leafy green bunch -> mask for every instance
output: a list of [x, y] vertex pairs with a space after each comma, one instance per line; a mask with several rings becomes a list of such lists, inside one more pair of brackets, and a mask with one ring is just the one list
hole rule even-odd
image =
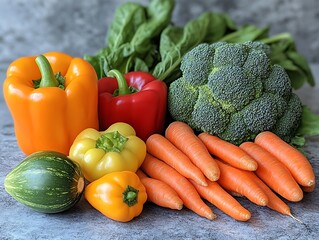
[[260, 28], [250, 24], [238, 27], [232, 19], [225, 13], [209, 12], [202, 13], [199, 17], [190, 20], [183, 26], [176, 26], [172, 21], [172, 15], [175, 3], [174, 0], [150, 0], [147, 7], [137, 3], [128, 2], [118, 6], [115, 12], [113, 19], [107, 32], [106, 44], [93, 56], [85, 55], [84, 58], [93, 65], [99, 78], [105, 77], [110, 70], [117, 69], [124, 73], [131, 71], [146, 71], [152, 73], [156, 78], [164, 81], [168, 84], [181, 76], [180, 65], [183, 56], [190, 50], [202, 42], [211, 43], [221, 41], [234, 42], [261, 41], [269, 45], [271, 49], [271, 61], [284, 67], [290, 77], [293, 88], [298, 89], [305, 83], [309, 83], [312, 87], [314, 84], [314, 80], [308, 64], [305, 58], [297, 52], [293, 38], [289, 33], [284, 33], [273, 36], [269, 36], [269, 28]]

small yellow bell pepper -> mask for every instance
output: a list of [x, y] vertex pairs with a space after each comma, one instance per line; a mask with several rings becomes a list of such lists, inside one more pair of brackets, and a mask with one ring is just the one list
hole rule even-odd
[[111, 172], [124, 171], [129, 171], [136, 172], [141, 165], [146, 155], [146, 146], [145, 142], [135, 135], [136, 133], [133, 127], [126, 123], [119, 122], [110, 126], [109, 128], [102, 132], [96, 130], [91, 128], [88, 128], [84, 130], [77, 136], [72, 145], [69, 152], [69, 157], [80, 164], [81, 168], [86, 179], [91, 182]]
[[109, 218], [114, 220], [123, 222], [127, 222], [131, 220], [135, 217], [141, 214], [143, 206], [147, 199], [146, 189], [140, 180], [136, 173], [129, 171], [122, 171], [120, 172], [114, 172], [106, 175], [88, 184], [84, 192], [84, 195], [87, 201], [96, 209]]

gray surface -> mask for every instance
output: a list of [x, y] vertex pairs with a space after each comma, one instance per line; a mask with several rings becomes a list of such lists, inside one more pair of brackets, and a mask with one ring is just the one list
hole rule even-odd
[[[120, 223], [108, 219], [96, 211], [83, 199], [76, 207], [65, 213], [49, 215], [37, 213], [15, 201], [4, 190], [3, 182], [6, 174], [12, 169], [25, 157], [18, 147], [14, 134], [12, 120], [4, 101], [1, 89], [0, 101], [0, 239], [143, 239], [303, 239], [317, 239], [319, 232], [319, 192], [317, 186], [313, 193], [307, 194], [300, 203], [289, 203], [294, 215], [302, 220], [306, 224], [301, 224], [289, 217], [284, 216], [266, 208], [256, 206], [244, 199], [238, 199], [252, 214], [252, 219], [245, 223], [237, 222], [210, 205], [218, 216], [217, 220], [209, 221], [184, 208], [181, 212], [165, 209], [147, 203], [141, 215], [129, 223]], [[107, 1], [103, 4], [99, 0], [85, 1], [70, 0], [66, 1], [50, 0], [46, 1], [34, 0], [0, 0], [0, 76], [1, 88], [8, 63], [19, 56], [36, 54], [52, 50], [64, 51], [75, 56], [80, 56], [85, 53], [92, 53], [98, 49], [104, 40], [106, 26], [110, 20], [114, 5], [123, 1]], [[318, 36], [319, 29], [318, 20], [318, 0], [300, 1], [296, 0], [286, 1], [251, 1], [247, 0], [237, 1], [192, 1], [192, 8], [187, 7], [191, 1], [185, 0], [177, 0], [174, 19], [181, 23], [207, 9], [222, 11], [227, 10], [240, 23], [247, 20], [255, 22], [260, 25], [271, 24], [274, 32], [291, 31], [297, 38], [298, 46], [307, 56], [310, 61], [318, 62], [319, 43]], [[319, 115], [319, 65], [311, 65], [316, 78], [317, 84], [315, 88], [305, 87], [298, 91], [299, 97]], [[314, 168], [317, 179], [319, 175], [319, 148], [318, 143], [319, 137], [308, 139], [305, 150]]]
[[[5, 192], [3, 184], [6, 174], [12, 169], [25, 157], [18, 148], [14, 134], [12, 120], [1, 94], [0, 103], [0, 164], [0, 239], [113, 239], [216, 239], [308, 239], [317, 239], [319, 232], [319, 192], [317, 186], [313, 193], [307, 194], [300, 203], [289, 203], [294, 215], [305, 223], [301, 224], [291, 218], [277, 213], [267, 208], [257, 206], [244, 199], [238, 199], [252, 214], [251, 220], [245, 223], [237, 222], [210, 205], [218, 216], [217, 220], [211, 221], [207, 220], [186, 209], [175, 211], [161, 208], [150, 203], [147, 203], [141, 215], [129, 223], [120, 223], [108, 219], [94, 209], [83, 199], [76, 207], [65, 213], [48, 215], [35, 212], [17, 202]], [[319, 114], [318, 104], [319, 100], [319, 66], [315, 64], [313, 68], [317, 81], [316, 88], [305, 87], [297, 92], [304, 102]], [[318, 143], [319, 137], [315, 137], [308, 140], [305, 150], [314, 168], [317, 179], [319, 175], [319, 148]], [[1, 66], [0, 78], [4, 79], [4, 66]]]
[[[53, 50], [62, 51], [75, 56], [81, 56], [95, 53], [104, 43], [107, 27], [112, 19], [116, 6], [128, 0], [93, 0], [87, 1], [69, 0], [65, 1], [55, 0], [0, 0], [0, 61], [10, 62], [22, 55], [37, 55], [44, 52]], [[297, 47], [306, 57], [310, 62], [319, 62], [319, 20], [319, 0], [269, 0], [265, 1], [243, 0], [239, 1], [233, 0], [176, 0], [176, 6], [173, 13], [173, 21], [180, 25], [206, 11], [227, 12], [240, 25], [248, 22], [256, 24], [261, 27], [270, 26], [271, 34], [287, 31], [291, 33], [296, 40]], [[136, 2], [147, 3], [147, 0], [131, 0]]]

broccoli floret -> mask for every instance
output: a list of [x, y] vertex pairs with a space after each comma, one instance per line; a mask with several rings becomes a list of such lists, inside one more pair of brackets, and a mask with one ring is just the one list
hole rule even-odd
[[218, 67], [223, 67], [227, 65], [234, 66], [243, 66], [243, 63], [244, 64], [248, 54], [248, 50], [241, 44], [223, 44], [219, 46], [217, 44], [217, 48], [215, 48], [215, 54], [213, 63], [215, 67], [220, 68]]
[[241, 110], [245, 106], [252, 100], [255, 98], [256, 92], [255, 85], [257, 86], [256, 82], [252, 81], [248, 78], [240, 67], [228, 65], [229, 66], [221, 67], [216, 71], [212, 71], [208, 78], [208, 85], [215, 99], [229, 112], [233, 112]]
[[261, 50], [266, 53], [266, 54], [269, 58], [271, 54], [271, 50], [270, 46], [258, 41], [247, 41], [249, 42], [245, 42], [244, 45], [245, 45], [249, 48], [252, 49], [252, 48], [257, 50]]
[[264, 77], [269, 75], [270, 69], [270, 60], [267, 55], [264, 51], [252, 48], [249, 53], [243, 66], [244, 70], [254, 79], [263, 79]]
[[184, 77], [186, 81], [193, 85], [202, 85], [207, 83], [207, 76], [211, 70], [213, 65], [211, 64], [213, 63], [205, 60], [209, 59], [213, 59], [214, 51], [210, 46], [209, 44], [204, 43], [199, 45], [192, 51], [187, 52], [182, 59], [180, 68]]
[[199, 92], [198, 88], [193, 86], [186, 81], [183, 77], [181, 77], [170, 84], [168, 95], [168, 109], [171, 114], [172, 117], [181, 121], [186, 122], [190, 119], [191, 119], [192, 113], [198, 97], [198, 92]]
[[229, 115], [223, 109], [220, 104], [214, 100], [210, 90], [209, 90], [207, 86], [202, 86], [204, 87], [200, 87], [199, 92], [198, 98], [194, 107], [192, 114], [192, 122], [189, 123], [196, 126], [195, 130], [199, 130], [207, 132], [221, 133], [226, 127], [228, 123]]
[[272, 66], [272, 68], [269, 77], [265, 79], [264, 84], [264, 91], [280, 95], [282, 97], [288, 100], [291, 94], [292, 90], [289, 77], [287, 73], [285, 72], [284, 68], [279, 65], [276, 64]]
[[288, 102], [286, 110], [283, 115], [277, 122], [275, 126], [272, 130], [275, 133], [283, 139], [289, 142], [291, 139], [295, 134], [300, 124], [302, 116], [302, 105], [301, 101], [298, 96], [294, 93], [292, 93], [290, 98]]
[[244, 122], [249, 130], [252, 132], [257, 133], [262, 131], [269, 130], [274, 126], [277, 120], [278, 115], [276, 103], [272, 97], [273, 96], [268, 94], [264, 94], [259, 98], [255, 99], [248, 105], [242, 110], [243, 118]]
[[280, 65], [272, 65], [268, 56], [269, 47], [258, 42], [234, 43], [219, 42], [210, 45], [206, 44], [201, 44], [189, 51], [183, 59], [181, 68], [183, 77], [175, 81], [169, 86], [168, 109], [174, 119], [188, 123], [194, 130], [207, 132], [218, 136], [237, 145], [244, 141], [253, 140], [256, 135], [262, 131], [269, 130], [276, 133], [287, 141], [293, 137], [300, 123], [302, 111], [301, 102], [297, 95], [293, 94], [289, 78]]
[[226, 128], [219, 136], [223, 139], [232, 143], [238, 145], [247, 140], [252, 139], [251, 134], [252, 136], [252, 134], [244, 122], [242, 112], [236, 112], [230, 116], [230, 120]]
[[283, 97], [278, 94], [266, 93], [269, 95], [270, 95], [276, 106], [277, 117], [279, 118], [283, 115], [287, 108], [288, 104], [287, 100], [283, 98]]
[[222, 41], [218, 42], [215, 42], [209, 45], [214, 49], [216, 49], [221, 47], [225, 45], [229, 45], [227, 44], [229, 43]]

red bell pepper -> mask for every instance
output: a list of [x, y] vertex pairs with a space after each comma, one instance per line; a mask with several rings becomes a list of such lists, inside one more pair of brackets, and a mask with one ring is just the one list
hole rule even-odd
[[151, 134], [160, 133], [164, 130], [167, 102], [167, 85], [162, 81], [158, 80], [150, 74], [145, 72], [130, 72], [123, 75], [117, 70], [110, 70], [108, 76], [109, 77], [101, 78], [98, 83], [99, 94], [98, 101], [98, 107], [100, 130], [103, 131], [115, 122], [125, 122], [131, 125], [135, 130], [138, 137], [145, 141]]

